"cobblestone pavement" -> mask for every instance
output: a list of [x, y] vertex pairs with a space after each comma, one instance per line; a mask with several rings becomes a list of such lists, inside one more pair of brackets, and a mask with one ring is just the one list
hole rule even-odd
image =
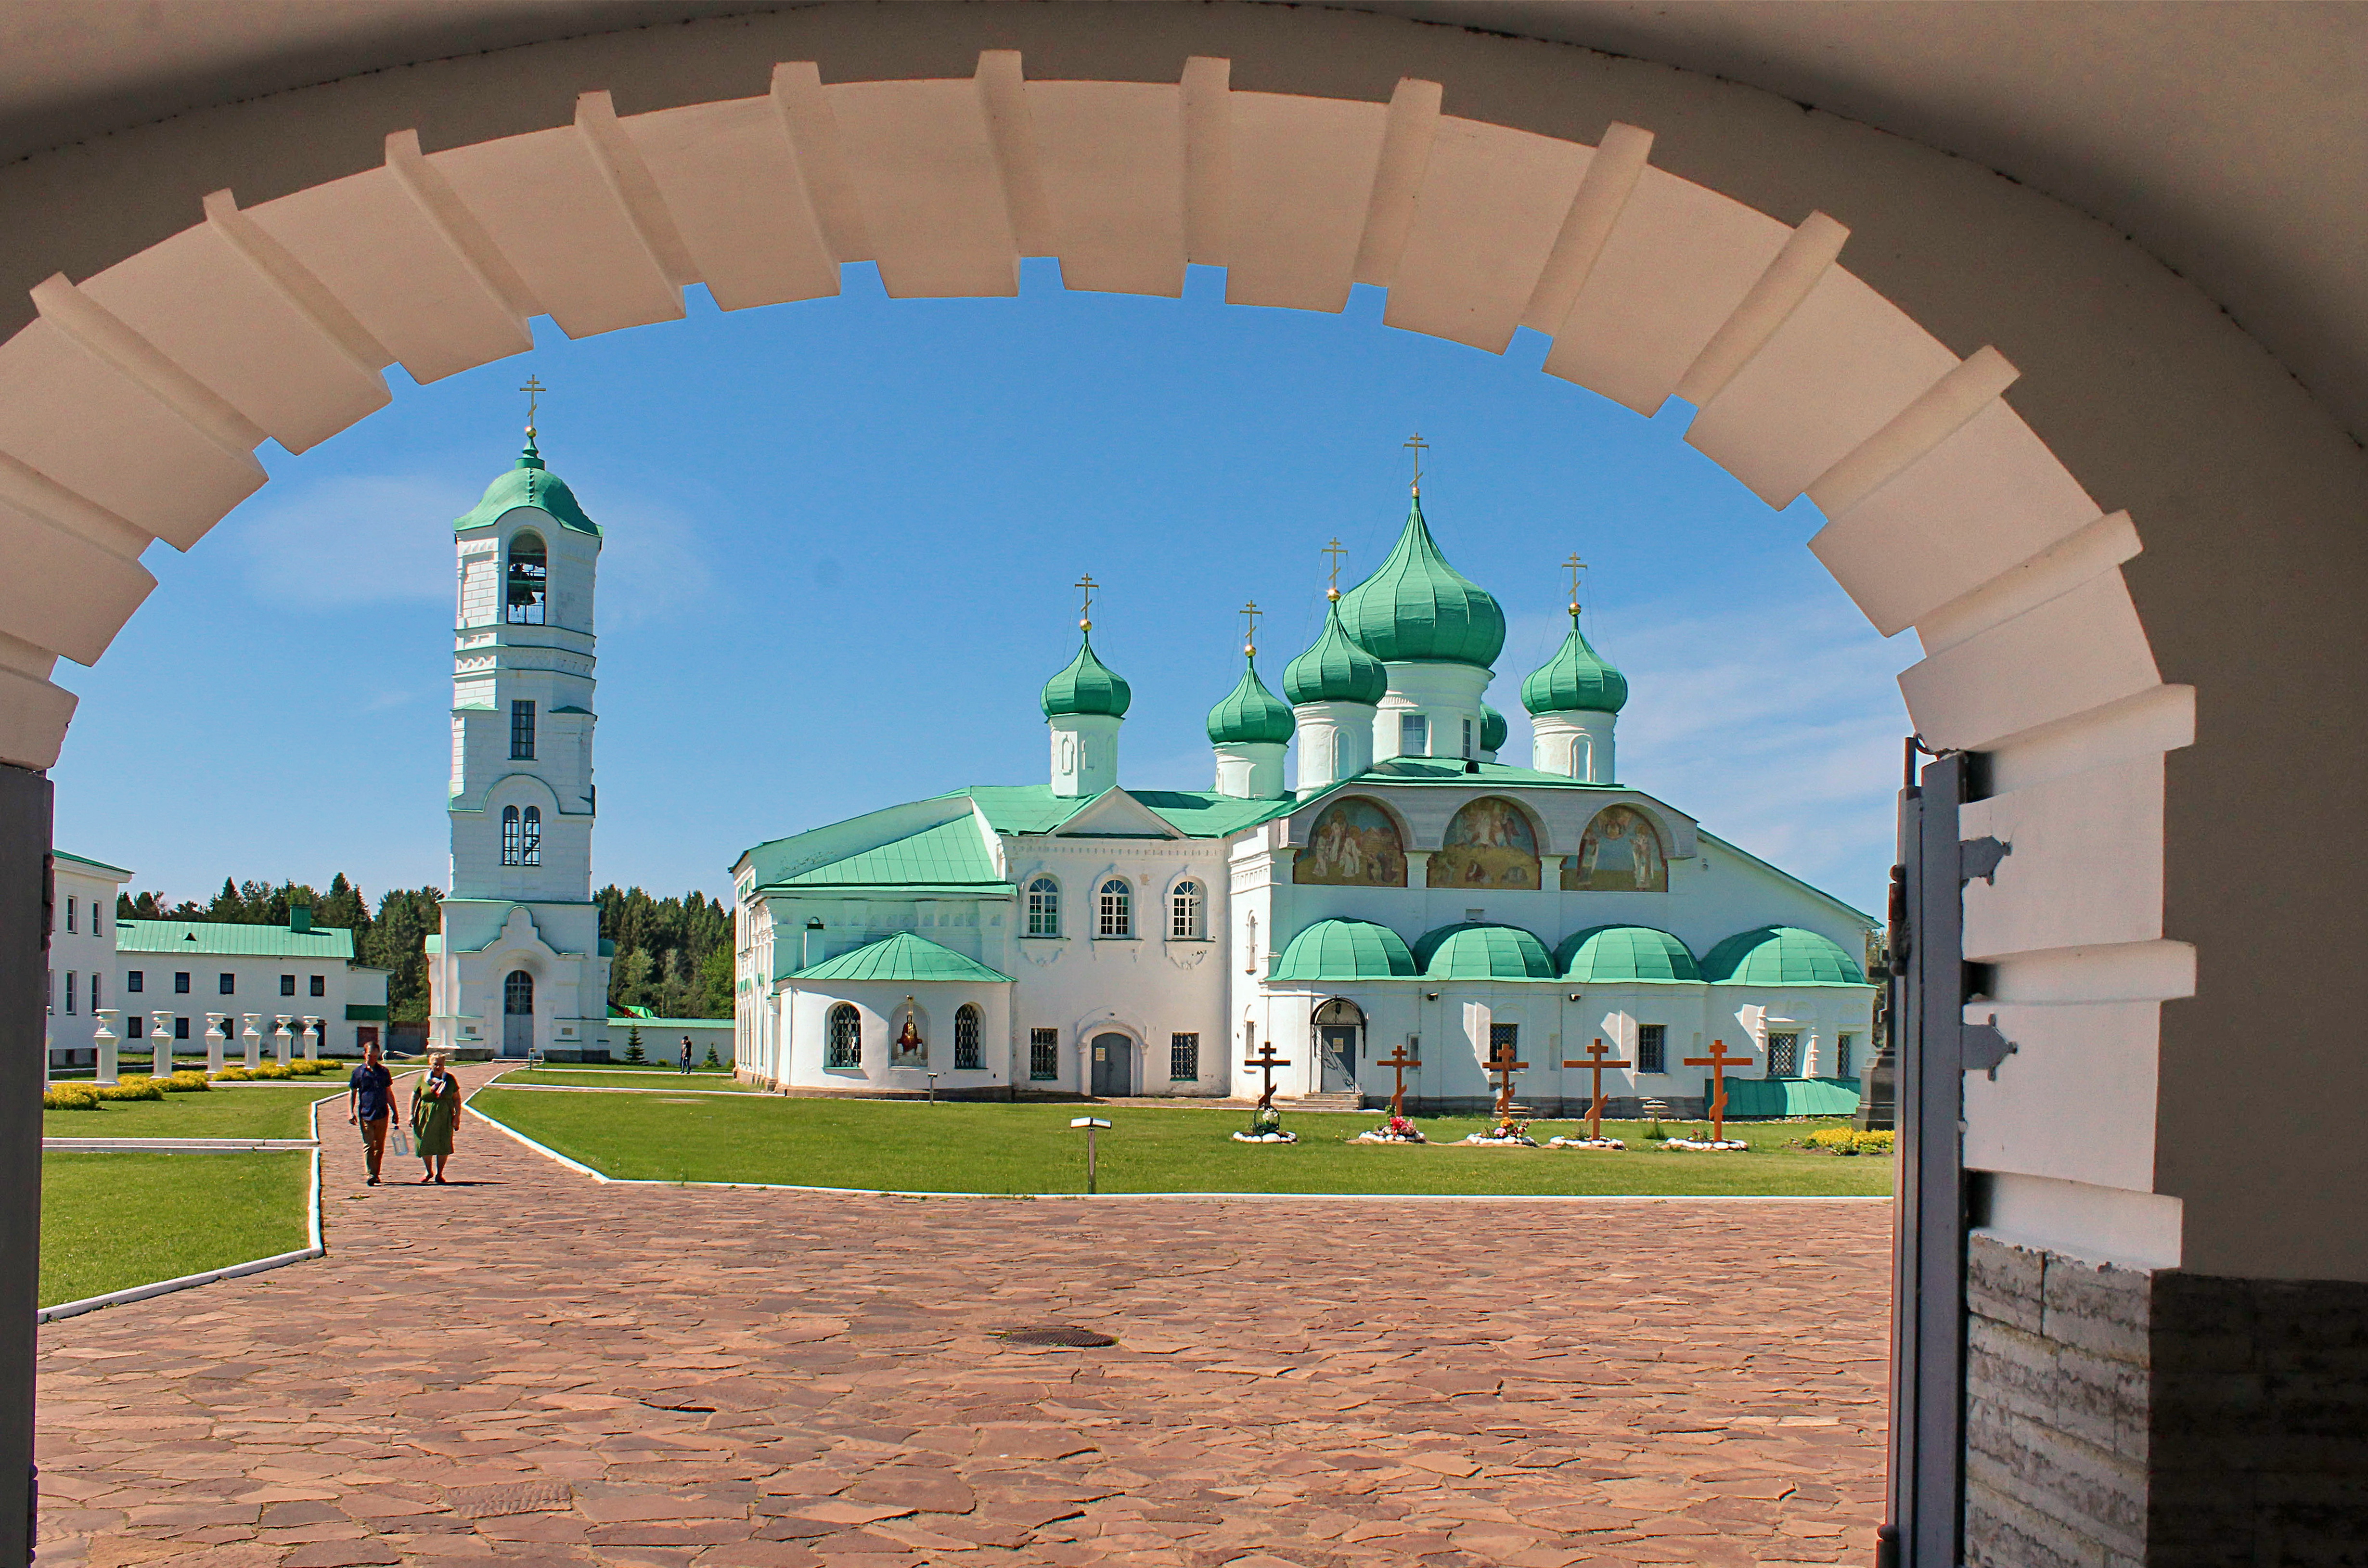
[[[1131, 1202], [891, 1199], [597, 1185], [534, 1155], [472, 1119], [452, 1168], [472, 1186], [365, 1187], [347, 1136], [327, 1139], [328, 1258], [76, 1318], [41, 1329], [41, 1563], [299, 1568], [490, 1562], [879, 1568], [913, 1563], [1372, 1564], [1772, 1563], [1864, 1561], [1878, 1511], [1887, 1210], [1882, 1204]], [[1106, 1331], [1119, 1345], [1086, 1350], [1023, 1348], [989, 1331], [1056, 1323]]]

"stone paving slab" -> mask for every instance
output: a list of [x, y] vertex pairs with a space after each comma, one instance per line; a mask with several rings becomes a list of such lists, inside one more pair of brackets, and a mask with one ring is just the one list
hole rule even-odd
[[[1888, 1210], [1870, 1204], [1328, 1205], [1319, 1200], [1144, 1204], [877, 1198], [601, 1186], [541, 1159], [471, 1119], [445, 1187], [365, 1187], [350, 1137], [324, 1140], [328, 1258], [42, 1327], [40, 1563], [100, 1568], [461, 1568], [491, 1563], [790, 1568], [1104, 1563], [1292, 1568], [1829, 1563], [1865, 1558], [1880, 1506]], [[1050, 1323], [1095, 1327], [1120, 1343], [1087, 1351], [1016, 1346], [993, 1331]]]

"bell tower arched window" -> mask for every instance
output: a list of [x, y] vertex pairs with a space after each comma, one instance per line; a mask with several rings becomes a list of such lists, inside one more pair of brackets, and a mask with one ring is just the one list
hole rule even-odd
[[546, 545], [539, 533], [525, 529], [512, 538], [508, 551], [505, 608], [505, 619], [515, 624], [545, 624], [547, 604], [548, 567]]
[[541, 818], [538, 806], [529, 805], [524, 809], [521, 828], [521, 865], [531, 867], [540, 865], [540, 841], [541, 827]]
[[520, 812], [517, 806], [511, 805], [503, 809], [501, 820], [501, 863], [506, 867], [514, 867], [522, 864], [522, 827]]

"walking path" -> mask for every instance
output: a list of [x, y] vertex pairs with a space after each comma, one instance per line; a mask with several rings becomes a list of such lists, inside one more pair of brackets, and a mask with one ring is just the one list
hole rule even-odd
[[[41, 1329], [42, 1567], [352, 1568], [364, 1564], [598, 1563], [760, 1568], [928, 1564], [1372, 1564], [1775, 1563], [1863, 1561], [1879, 1508], [1887, 1210], [1870, 1204], [1332, 1205], [1287, 1199], [1099, 1207], [1088, 1201], [932, 1200], [598, 1186], [471, 1120], [444, 1187], [361, 1186], [358, 1147], [324, 1114], [327, 1258], [54, 1324]], [[1120, 1342], [1086, 1350], [1024, 1347], [990, 1331], [1048, 1324], [1084, 1325]]]

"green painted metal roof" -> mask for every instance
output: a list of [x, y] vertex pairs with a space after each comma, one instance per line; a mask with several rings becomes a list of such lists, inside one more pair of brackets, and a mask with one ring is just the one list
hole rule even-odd
[[119, 953], [205, 956], [257, 956], [349, 960], [354, 957], [352, 932], [344, 928], [320, 927], [300, 934], [283, 926], [122, 918], [116, 922], [116, 944]]
[[1386, 689], [1387, 675], [1381, 662], [1349, 637], [1340, 617], [1339, 598], [1328, 602], [1326, 623], [1315, 642], [1287, 665], [1283, 676], [1284, 694], [1293, 705], [1330, 701], [1346, 701], [1377, 705]]
[[76, 866], [111, 874], [119, 878], [129, 878], [136, 874], [131, 870], [61, 850], [52, 849], [52, 858], [57, 860], [72, 862]]
[[1296, 935], [1275, 960], [1269, 982], [1326, 982], [1415, 977], [1418, 969], [1404, 939], [1390, 927], [1364, 921], [1333, 918], [1315, 922]]
[[1507, 764], [1480, 762], [1468, 771], [1464, 760], [1457, 757], [1426, 758], [1401, 756], [1379, 762], [1358, 778], [1376, 783], [1463, 785], [1484, 784], [1627, 792], [1629, 786], [1591, 782]]
[[1826, 1078], [1755, 1079], [1728, 1075], [1725, 1079], [1728, 1118], [1853, 1115], [1858, 1110], [1861, 1096], [1857, 1080]]
[[700, 1028], [732, 1028], [736, 1021], [731, 1017], [667, 1017], [652, 1015], [645, 1010], [637, 1009], [621, 1016], [612, 1010], [609, 1021], [611, 1026], [643, 1027], [653, 1030]]
[[1602, 983], [1700, 983], [1701, 973], [1692, 955], [1684, 944], [1669, 933], [1639, 926], [1606, 925], [1577, 932], [1557, 946], [1554, 957], [1557, 971], [1569, 981]]
[[[1181, 833], [1192, 837], [1224, 837], [1294, 809], [1300, 803], [1291, 796], [1272, 801], [1226, 797], [1209, 792], [1131, 790], [1125, 793]], [[996, 832], [1009, 835], [1051, 833], [1100, 797], [1064, 797], [1054, 795], [1048, 784], [1021, 786], [974, 786], [957, 793], [975, 801]]]
[[864, 981], [1009, 983], [1011, 978], [939, 944], [910, 932], [902, 932], [869, 943], [796, 973], [792, 978], [803, 981]]
[[1080, 649], [1070, 664], [1048, 681], [1040, 698], [1042, 710], [1048, 718], [1074, 714], [1102, 715], [1122, 718], [1132, 701], [1129, 683], [1101, 662], [1091, 648], [1089, 631], [1081, 638]]
[[1508, 737], [1509, 726], [1505, 715], [1491, 706], [1484, 702], [1481, 709], [1482, 723], [1480, 748], [1483, 752], [1494, 753], [1500, 750]]
[[1287, 744], [1296, 730], [1292, 711], [1266, 687], [1257, 673], [1253, 655], [1247, 658], [1244, 673], [1233, 690], [1209, 712], [1205, 731], [1213, 744]]
[[1730, 936], [1716, 945], [1700, 965], [1702, 978], [1711, 983], [1769, 986], [1861, 985], [1868, 983], [1858, 962], [1829, 938], [1799, 927], [1770, 926]]
[[1527, 930], [1503, 925], [1468, 922], [1435, 929], [1419, 939], [1412, 953], [1425, 978], [1443, 980], [1494, 979], [1522, 980], [1556, 980], [1554, 964], [1540, 940]]
[[861, 884], [995, 884], [1002, 881], [973, 818], [965, 815], [866, 851], [805, 871], [769, 886], [791, 889]]
[[1619, 712], [1629, 698], [1629, 686], [1623, 675], [1600, 657], [1587, 641], [1573, 612], [1571, 628], [1559, 649], [1546, 663], [1525, 677], [1520, 689], [1523, 705], [1532, 714], [1573, 711]]
[[1380, 660], [1452, 662], [1488, 668], [1504, 647], [1505, 618], [1496, 600], [1449, 565], [1432, 538], [1417, 497], [1398, 542], [1379, 568], [1338, 602], [1346, 631], [1372, 654]]
[[522, 506], [539, 508], [551, 516], [562, 528], [598, 537], [601, 530], [584, 511], [570, 488], [554, 474], [549, 472], [531, 440], [512, 469], [495, 478], [477, 505], [455, 521], [455, 533], [491, 525], [509, 511]]

